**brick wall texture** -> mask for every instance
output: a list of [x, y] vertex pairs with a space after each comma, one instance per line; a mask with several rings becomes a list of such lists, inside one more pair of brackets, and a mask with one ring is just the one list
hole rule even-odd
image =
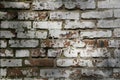
[[120, 0], [0, 0], [0, 80], [120, 80]]

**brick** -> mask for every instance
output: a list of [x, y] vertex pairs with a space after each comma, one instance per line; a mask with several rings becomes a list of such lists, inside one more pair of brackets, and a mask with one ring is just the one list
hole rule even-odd
[[120, 47], [120, 40], [115, 39], [117, 40], [109, 40], [108, 46], [111, 47]]
[[0, 59], [1, 67], [13, 67], [22, 66], [22, 59]]
[[120, 49], [115, 49], [114, 51], [114, 55], [113, 53], [114, 57], [118, 57], [119, 59], [120, 55]]
[[112, 35], [112, 31], [108, 30], [105, 31], [101, 30], [99, 31], [81, 31], [80, 34], [81, 37], [90, 38], [94, 38], [107, 37], [111, 37]]
[[37, 47], [39, 43], [39, 41], [37, 40], [9, 40], [9, 43], [10, 47], [19, 47], [17, 48], [24, 47]]
[[15, 55], [17, 57], [29, 57], [30, 55], [30, 54], [29, 50], [16, 50]]
[[97, 47], [101, 48], [104, 47], [108, 47], [108, 40], [104, 39], [101, 39], [97, 40]]
[[77, 20], [73, 21], [67, 21], [69, 20], [65, 21], [65, 27], [63, 28], [67, 29], [71, 29], [84, 28], [94, 28], [95, 27], [95, 23], [92, 21], [81, 21]]
[[84, 10], [87, 9], [94, 9], [96, 7], [95, 2], [95, 0], [85, 0], [87, 1], [81, 0], [76, 0], [77, 2], [77, 7]]
[[120, 24], [119, 21], [120, 23], [120, 19], [117, 19], [113, 20], [99, 20], [97, 24], [97, 27], [100, 28], [119, 28]]
[[118, 68], [114, 68], [113, 71], [113, 76], [114, 78], [118, 78], [119, 80], [120, 76], [120, 69]]
[[46, 55], [46, 50], [42, 48], [37, 48], [35, 49], [31, 49], [30, 52], [31, 56], [34, 57], [45, 57]]
[[74, 70], [66, 69], [41, 69], [40, 72], [40, 76], [43, 78], [68, 78], [75, 74], [76, 72], [79, 76], [80, 74], [80, 70], [78, 69], [72, 69]]
[[35, 31], [37, 30], [32, 30], [28, 31], [22, 31], [24, 32], [21, 31], [17, 32], [17, 38], [40, 38], [44, 39], [47, 38], [47, 31], [43, 31], [39, 30]]
[[54, 80], [54, 78], [24, 78], [24, 80]]
[[47, 40], [42, 40], [41, 43], [41, 47], [66, 47], [70, 46], [77, 47], [84, 47], [85, 45], [86, 44], [82, 41], [78, 39], [74, 39], [70, 40], [66, 39], [49, 39]]
[[63, 0], [64, 6], [66, 9], [73, 9], [78, 5], [76, 4], [77, 2], [69, 0], [65, 0], [64, 2]]
[[0, 77], [5, 76], [6, 76], [7, 72], [7, 70], [5, 69], [0, 68]]
[[38, 76], [39, 72], [39, 69], [35, 67], [36, 68], [8, 68], [7, 71], [7, 76], [10, 77], [16, 78], [17, 77], [30, 77], [34, 76], [34, 77]]
[[111, 18], [113, 15], [113, 11], [111, 10], [107, 10], [103, 11], [91, 11], [82, 13], [81, 16], [83, 18], [89, 18], [87, 19], [92, 18]]
[[0, 38], [14, 38], [15, 36], [15, 34], [10, 31], [6, 30], [1, 30], [0, 33]]
[[0, 8], [11, 8], [22, 9], [29, 9], [30, 8], [30, 4], [29, 3], [21, 2], [8, 2], [2, 1], [1, 3], [0, 1], [0, 5], [1, 7]]
[[30, 60], [26, 60], [24, 61], [25, 65], [30, 66], [34, 66], [47, 67], [53, 67], [54, 65], [54, 60], [52, 59], [28, 59]]
[[79, 34], [79, 31], [74, 31], [62, 30], [49, 30], [49, 35], [50, 37], [59, 38], [68, 38], [66, 39], [71, 38], [78, 38]]
[[120, 14], [118, 13], [120, 13], [120, 9], [115, 9], [114, 12], [114, 17], [119, 18], [120, 18]]
[[33, 28], [44, 29], [62, 29], [62, 22], [60, 21], [41, 21], [37, 22], [39, 21], [34, 21], [33, 24]]
[[31, 27], [31, 22], [29, 21], [1, 21], [1, 28], [7, 29], [5, 28], [17, 29], [26, 28], [30, 29]]
[[60, 8], [63, 4], [62, 5], [62, 0], [56, 1], [50, 0], [52, 1], [48, 0], [50, 1], [33, 1], [32, 5], [32, 9], [35, 10], [55, 10]]
[[50, 19], [53, 19], [51, 20], [56, 19], [64, 19], [62, 20], [67, 19], [72, 19], [79, 20], [80, 18], [79, 12], [64, 12], [59, 11], [55, 12], [50, 12]]
[[7, 14], [7, 12], [0, 11], [0, 16], [1, 14], [0, 19], [5, 19]]
[[80, 50], [80, 57], [111, 57], [111, 55], [109, 51], [108, 52], [107, 48], [96, 48], [88, 47], [84, 49], [80, 49], [79, 52]]
[[13, 50], [11, 49], [0, 49], [0, 56], [3, 57], [13, 57], [14, 55]]
[[115, 28], [117, 29], [114, 29], [113, 33], [114, 37], [120, 37], [120, 28]]
[[120, 65], [119, 58], [109, 58], [107, 59], [95, 60], [95, 65], [98, 67], [120, 67]]
[[0, 48], [6, 48], [7, 46], [7, 41], [3, 40], [0, 40]]
[[43, 20], [47, 19], [47, 13], [45, 12], [29, 12], [25, 11], [27, 12], [18, 12], [18, 19], [23, 20]]
[[16, 79], [6, 78], [1, 78], [1, 80], [23, 80], [20, 78], [21, 79]]
[[81, 73], [84, 77], [90, 77], [99, 78], [97, 79], [102, 78], [104, 77], [105, 78], [109, 78], [112, 74], [112, 69], [83, 69], [82, 68]]
[[115, 1], [111, 0], [106, 0], [102, 1], [98, 1], [98, 8], [120, 8], [119, 2], [120, 2], [119, 0], [113, 0]]
[[60, 49], [48, 49], [47, 56], [50, 57], [60, 57], [61, 53], [62, 55], [62, 50]]
[[56, 66], [63, 67], [71, 67], [69, 66], [77, 67], [81, 67], [79, 66], [84, 67], [93, 67], [93, 64], [91, 60], [79, 59], [57, 59], [56, 64], [58, 65]]

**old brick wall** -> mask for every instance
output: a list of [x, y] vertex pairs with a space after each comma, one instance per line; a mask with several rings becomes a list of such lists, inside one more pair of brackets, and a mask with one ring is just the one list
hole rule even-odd
[[0, 0], [0, 58], [0, 80], [120, 80], [120, 0]]

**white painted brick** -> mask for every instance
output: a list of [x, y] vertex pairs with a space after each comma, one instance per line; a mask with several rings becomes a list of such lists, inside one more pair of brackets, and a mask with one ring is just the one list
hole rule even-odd
[[14, 56], [13, 51], [12, 49], [1, 49], [0, 52], [0, 56], [3, 57], [13, 57]]
[[16, 57], [29, 57], [30, 53], [29, 50], [16, 50], [16, 54], [15, 52]]
[[103, 1], [98, 1], [98, 8], [120, 8], [120, 4], [119, 6], [120, 0], [105, 0]]
[[70, 9], [74, 9], [76, 6], [77, 5], [76, 2], [74, 2], [70, 0], [65, 0], [65, 2], [63, 2], [65, 7], [65, 8]]
[[50, 37], [59, 38], [78, 38], [79, 34], [79, 32], [78, 31], [74, 31], [62, 30], [49, 30], [49, 35]]
[[0, 19], [5, 19], [7, 14], [7, 12], [0, 11]]
[[11, 67], [22, 66], [22, 60], [20, 59], [0, 59], [1, 67]]
[[117, 29], [114, 29], [113, 33], [114, 37], [120, 37], [120, 28], [115, 28]]
[[52, 39], [54, 40], [48, 39], [50, 40], [42, 40], [41, 43], [41, 47], [66, 47], [70, 46], [77, 47], [84, 47], [85, 45], [85, 43], [79, 39], [68, 40], [66, 39]]
[[91, 11], [83, 13], [81, 15], [82, 18], [109, 18], [113, 16], [113, 11], [111, 10], [106, 10], [104, 11]]
[[39, 21], [41, 22], [36, 21], [34, 22], [33, 23], [33, 28], [46, 29], [62, 29], [62, 22], [60, 21]]
[[108, 43], [109, 47], [120, 47], [120, 40], [109, 40], [109, 45]]
[[59, 12], [50, 12], [50, 19], [76, 19], [76, 20], [80, 19], [80, 17], [79, 12], [63, 12], [57, 11]]
[[101, 31], [82, 31], [80, 34], [81, 37], [93, 38], [106, 37], [111, 37], [112, 35], [112, 31], [108, 30], [104, 31], [100, 30]]
[[57, 66], [66, 67], [72, 66], [76, 66], [77, 68], [77, 66], [88, 67], [93, 67], [93, 64], [91, 60], [79, 59], [57, 59], [56, 64], [57, 62]]
[[68, 78], [73, 74], [76, 72], [80, 71], [76, 69], [77, 70], [73, 70], [63, 69], [41, 69], [40, 72], [40, 76], [43, 78], [47, 78], [45, 77], [50, 78], [64, 78], [62, 77], [67, 78]]
[[80, 20], [71, 21], [67, 20], [66, 22], [65, 20], [65, 27], [63, 28], [67, 29], [71, 29], [82, 28], [94, 28], [95, 27], [95, 23], [91, 21], [78, 21]]
[[17, 29], [26, 28], [30, 29], [31, 27], [31, 22], [29, 21], [1, 21], [1, 28], [6, 28], [4, 29], [8, 28]]
[[114, 12], [114, 17], [120, 18], [120, 9], [115, 9]]
[[84, 49], [80, 49], [80, 57], [111, 57], [110, 52], [106, 49], [108, 48], [98, 48], [88, 47]]
[[95, 4], [95, 0], [86, 0], [88, 1], [80, 0], [76, 0], [77, 2], [77, 4], [78, 8], [83, 9], [94, 9], [96, 5]]
[[7, 41], [3, 40], [0, 40], [0, 48], [6, 48], [7, 46]]
[[87, 77], [92, 76], [97, 76], [97, 78], [100, 77], [98, 78], [103, 77], [105, 78], [106, 76], [107, 78], [111, 76], [112, 74], [112, 69], [82, 69], [81, 71], [81, 75], [82, 74], [85, 76], [89, 76]]
[[7, 70], [5, 69], [0, 68], [0, 77], [5, 76], [6, 76], [7, 72]]
[[115, 49], [114, 52], [114, 57], [120, 57], [120, 49]]
[[30, 8], [30, 4], [29, 3], [21, 2], [9, 2], [3, 1], [1, 2], [0, 3], [2, 6], [3, 4], [3, 8], [12, 8], [25, 9], [29, 9]]
[[45, 39], [47, 36], [47, 31], [36, 30], [38, 31], [32, 30], [34, 31], [30, 30], [32, 31], [28, 31], [24, 32], [26, 31], [22, 32], [18, 32], [17, 35], [18, 38], [40, 38]]
[[39, 41], [37, 40], [9, 40], [9, 43], [10, 47], [37, 47], [39, 43]]
[[32, 6], [34, 7], [31, 9], [36, 10], [54, 10], [59, 8], [63, 5], [62, 0], [58, 0], [60, 1], [33, 1]]
[[117, 20], [99, 20], [97, 24], [97, 27], [100, 28], [120, 28], [120, 19], [115, 19]]
[[0, 31], [0, 38], [11, 38], [15, 37], [15, 33], [14, 35], [11, 31], [3, 30], [5, 31]]
[[62, 50], [60, 49], [48, 49], [48, 54], [47, 52], [48, 57], [58, 57], [62, 54]]

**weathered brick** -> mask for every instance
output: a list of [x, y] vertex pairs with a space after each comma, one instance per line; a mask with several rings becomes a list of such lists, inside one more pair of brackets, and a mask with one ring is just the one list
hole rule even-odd
[[45, 57], [46, 55], [46, 50], [42, 48], [37, 48], [35, 49], [31, 49], [30, 52], [31, 56], [34, 57]]
[[12, 78], [1, 78], [1, 80], [22, 80], [22, 78], [16, 79], [12, 79], [14, 78], [10, 79]]
[[65, 20], [65, 27], [63, 28], [67, 29], [71, 29], [84, 28], [94, 28], [95, 27], [95, 23], [92, 21], [78, 21], [80, 20], [71, 21], [67, 20], [66, 22]]
[[52, 1], [48, 0], [50, 1], [44, 1], [40, 0], [42, 1], [33, 1], [32, 6], [33, 8], [31, 9], [36, 10], [54, 10], [59, 8], [63, 5], [62, 0], [57, 1], [59, 0], [55, 1], [51, 0]]
[[111, 76], [112, 74], [112, 69], [83, 69], [82, 68], [81, 73], [84, 77], [93, 77], [99, 79], [100, 78], [104, 78], [102, 77], [106, 78], [105, 77], [107, 78]]
[[39, 69], [37, 68], [8, 68], [7, 71], [7, 76], [10, 77], [15, 77], [13, 78], [20, 77], [30, 77], [35, 76], [33, 77], [38, 76], [40, 75], [38, 75], [39, 73]]
[[0, 59], [1, 67], [11, 67], [22, 66], [22, 59]]
[[70, 46], [77, 47], [84, 47], [85, 45], [85, 43], [79, 39], [74, 39], [70, 40], [66, 39], [50, 39], [46, 40], [42, 40], [41, 43], [41, 47], [66, 47]]
[[120, 1], [118, 0], [106, 0], [102, 1], [98, 1], [98, 8], [120, 8], [120, 4], [119, 6]]
[[119, 59], [120, 55], [120, 49], [115, 49], [114, 51], [114, 55], [113, 53], [114, 57], [118, 57]]
[[120, 37], [120, 28], [115, 28], [117, 29], [114, 29], [113, 33], [114, 37]]
[[9, 40], [9, 43], [10, 47], [37, 47], [39, 43], [39, 41], [37, 40]]
[[118, 68], [114, 68], [113, 71], [113, 76], [114, 78], [118, 78], [119, 80], [120, 76], [120, 69]]
[[120, 24], [120, 19], [115, 19], [117, 20], [99, 20], [97, 24], [97, 27], [100, 28], [119, 28]]
[[29, 57], [30, 55], [30, 54], [29, 50], [16, 50], [16, 54], [15, 52], [16, 57]]
[[25, 65], [30, 66], [35, 66], [48, 67], [53, 67], [54, 65], [54, 60], [52, 59], [28, 59], [30, 60], [26, 60], [24, 61]]
[[24, 80], [54, 80], [54, 78], [26, 78], [25, 76]]
[[60, 21], [34, 21], [33, 24], [33, 28], [44, 29], [62, 29], [62, 22]]
[[30, 4], [29, 3], [21, 2], [7, 2], [3, 1], [1, 2], [0, 3], [0, 8], [11, 8], [24, 9], [29, 9], [30, 8]]
[[79, 20], [80, 18], [79, 12], [64, 12], [59, 11], [55, 12], [50, 12], [50, 19], [74, 19]]
[[15, 34], [10, 31], [6, 30], [1, 30], [0, 33], [0, 38], [11, 38], [15, 37]]
[[49, 30], [49, 35], [50, 37], [59, 38], [68, 38], [66, 39], [71, 38], [78, 38], [79, 34], [79, 31], [75, 31], [63, 30]]
[[104, 39], [101, 39], [97, 40], [97, 47], [108, 47], [108, 40]]
[[82, 18], [89, 18], [87, 19], [92, 18], [109, 18], [113, 16], [113, 11], [111, 10], [107, 10], [103, 11], [91, 11], [83, 13], [81, 15]]
[[17, 38], [40, 38], [44, 39], [47, 38], [47, 31], [37, 30], [38, 31], [34, 30], [30, 30], [32, 31], [25, 31], [21, 32], [23, 31], [17, 32]]
[[60, 49], [48, 49], [48, 51], [47, 56], [50, 57], [58, 57], [62, 54], [62, 50]]
[[45, 12], [29, 12], [25, 11], [27, 12], [18, 12], [18, 19], [23, 20], [43, 20], [47, 19], [47, 13]]
[[108, 30], [104, 31], [102, 30], [98, 30], [100, 31], [81, 31], [80, 34], [81, 37], [90, 38], [94, 38], [107, 37], [111, 37], [112, 35], [112, 31]]
[[109, 40], [108, 46], [111, 47], [120, 47], [120, 40], [115, 39], [117, 40]]
[[3, 57], [13, 57], [14, 55], [13, 50], [11, 49], [0, 49], [0, 56]]
[[79, 76], [80, 74], [81, 73], [79, 69], [75, 69], [74, 71], [74, 69], [72, 70], [68, 69], [70, 70], [66, 69], [41, 69], [40, 72], [40, 76], [44, 78], [68, 78], [75, 74], [76, 72]]
[[6, 48], [7, 46], [7, 41], [3, 40], [0, 40], [0, 48]]
[[119, 12], [120, 14], [120, 9], [115, 9], [114, 12], [114, 17], [119, 18], [120, 16]]
[[111, 55], [109, 51], [108, 52], [107, 48], [96, 48], [88, 47], [84, 49], [80, 49], [79, 52], [80, 50], [80, 57], [111, 57]]
[[64, 7], [67, 9], [73, 9], [78, 5], [76, 4], [77, 2], [69, 0], [64, 0], [63, 3], [64, 3]]
[[0, 68], [0, 77], [5, 76], [6, 76], [7, 72], [7, 70], [6, 69]]
[[7, 14], [7, 12], [0, 11], [0, 16], [1, 14], [0, 19], [5, 19]]
[[17, 29], [26, 28], [30, 29], [31, 27], [31, 22], [29, 21], [1, 21], [1, 28], [5, 28], [6, 30], [6, 28]]
[[77, 67], [79, 66], [84, 67], [93, 67], [93, 64], [91, 60], [79, 59], [57, 59], [56, 64], [57, 62], [57, 66], [64, 67], [74, 66]]

